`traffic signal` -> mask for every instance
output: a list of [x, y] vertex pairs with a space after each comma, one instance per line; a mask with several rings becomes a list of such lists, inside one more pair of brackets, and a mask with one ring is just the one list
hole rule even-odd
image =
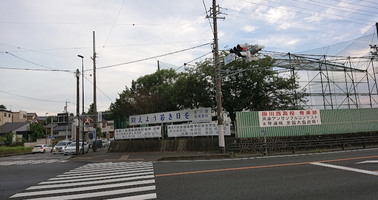
[[256, 45], [253, 45], [249, 46], [249, 50], [251, 54], [252, 55], [257, 54], [255, 53], [259, 53], [257, 52], [261, 50], [265, 47], [262, 45], [254, 44]]
[[242, 58], [248, 57], [247, 48], [248, 50], [248, 45], [247, 43], [245, 44], [239, 44], [231, 49], [230, 48], [230, 53], [234, 53], [235, 54], [239, 57], [244, 57]]
[[89, 127], [90, 123], [89, 118], [87, 118], [84, 124], [86, 126], [84, 127]]

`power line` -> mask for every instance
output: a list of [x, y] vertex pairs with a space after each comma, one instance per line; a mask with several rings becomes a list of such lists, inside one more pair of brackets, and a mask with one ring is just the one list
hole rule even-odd
[[190, 63], [203, 57], [209, 54], [213, 53], [214, 52], [209, 52], [205, 54], [192, 60], [188, 62], [184, 63], [185, 64], [181, 66], [174, 70], [176, 71], [183, 67], [184, 66], [186, 66], [186, 64]]
[[109, 33], [107, 37], [103, 46], [99, 55], [101, 55], [103, 50], [104, 49], [107, 42], [112, 31], [117, 20], [121, 10], [122, 10], [123, 5], [125, 0], [123, 0], [122, 4], [119, 10], [115, 20], [113, 23]]
[[32, 100], [42, 101], [47, 102], [60, 102], [58, 103], [63, 102], [67, 102], [65, 101], [61, 101], [49, 100], [41, 99], [30, 97], [19, 95], [3, 91], [0, 90], [1, 93], [5, 93], [6, 94], [15, 96], [24, 98]]
[[2, 67], [0, 67], [0, 69], [15, 70], [19, 70], [34, 71], [50, 71], [59, 72], [63, 72], [74, 73], [74, 71], [66, 70], [50, 69], [38, 69], [18, 68]]
[[[197, 45], [199, 46], [192, 47], [185, 49], [180, 50], [168, 53], [156, 56], [146, 58], [133, 61], [131, 61], [123, 63], [106, 66], [96, 68], [98, 69], [102, 69], [114, 67], [124, 65], [135, 63], [148, 60], [157, 58], [166, 56], [171, 55], [178, 53], [179, 53], [190, 50], [201, 47], [207, 45], [212, 44], [210, 43], [204, 43], [206, 44]], [[90, 70], [85, 70], [88, 71]]]
[[[114, 101], [109, 97], [96, 85], [96, 88], [104, 95], [112, 102]], [[93, 81], [92, 83], [88, 78], [84, 76], [84, 78], [88, 81], [93, 85]]]

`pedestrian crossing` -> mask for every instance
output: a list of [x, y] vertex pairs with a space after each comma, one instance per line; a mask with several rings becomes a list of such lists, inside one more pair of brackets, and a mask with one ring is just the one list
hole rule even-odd
[[67, 157], [63, 159], [53, 159], [35, 160], [26, 160], [8, 161], [4, 161], [0, 162], [0, 166], [20, 165], [31, 164], [45, 164], [52, 163], [63, 162], [67, 162], [69, 157]]
[[32, 199], [37, 200], [74, 199], [138, 199], [153, 199], [157, 198], [156, 191], [153, 167], [152, 162], [123, 162], [113, 163], [98, 163], [88, 164], [64, 173], [39, 184], [28, 188], [23, 193], [18, 193], [10, 197], [12, 199]]

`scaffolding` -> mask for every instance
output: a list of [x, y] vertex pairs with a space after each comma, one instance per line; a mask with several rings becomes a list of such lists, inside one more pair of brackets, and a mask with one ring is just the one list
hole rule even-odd
[[[367, 33], [355, 40], [344, 43], [315, 50], [303, 53], [289, 53], [265, 52], [265, 55], [269, 55], [276, 60], [274, 68], [278, 73], [290, 76], [298, 74], [300, 78], [299, 82], [301, 89], [293, 92], [300, 92], [308, 94], [308, 102], [302, 107], [314, 109], [353, 109], [378, 107], [378, 96], [377, 77], [378, 69], [377, 65], [378, 57], [378, 48], [376, 44], [378, 26], [378, 22], [373, 29], [373, 33]], [[327, 52], [327, 54], [315, 54], [323, 51]], [[332, 55], [332, 52], [337, 52]]]

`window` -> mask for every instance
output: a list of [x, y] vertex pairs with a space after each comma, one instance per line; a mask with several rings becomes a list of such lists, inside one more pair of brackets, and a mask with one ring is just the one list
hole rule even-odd
[[6, 113], [4, 113], [4, 117], [6, 117]]
[[11, 116], [11, 114], [8, 114], [9, 119]]

